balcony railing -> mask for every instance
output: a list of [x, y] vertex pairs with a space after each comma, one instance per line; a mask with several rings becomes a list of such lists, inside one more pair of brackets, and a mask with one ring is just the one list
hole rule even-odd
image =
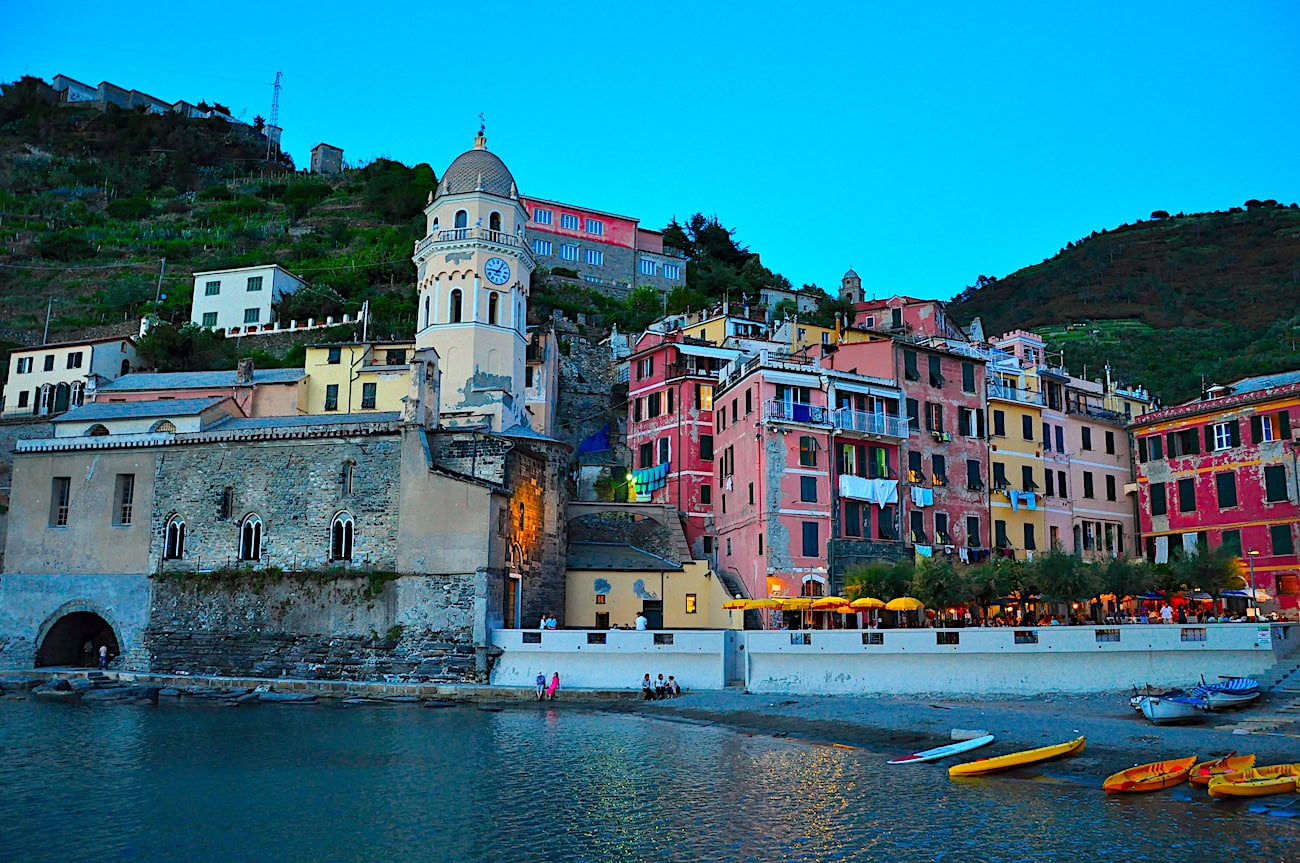
[[666, 366], [665, 373], [666, 378], [670, 379], [681, 377], [700, 377], [712, 379], [716, 379], [719, 375], [718, 371], [688, 365], [679, 363], [671, 363]]
[[902, 438], [908, 437], [909, 429], [907, 417], [902, 417], [855, 410], [850, 408], [840, 408], [832, 412], [834, 427], [839, 429], [869, 434]]
[[1018, 388], [990, 381], [987, 385], [987, 394], [990, 399], [998, 399], [1036, 405], [1044, 405], [1043, 393]]
[[796, 422], [821, 424], [829, 421], [829, 410], [825, 407], [780, 400], [770, 400], [765, 403], [764, 410], [764, 420], [782, 420]]
[[526, 242], [519, 237], [507, 232], [492, 230], [480, 226], [439, 230], [434, 234], [430, 234], [415, 244], [415, 254], [418, 255], [436, 244], [475, 241], [483, 241], [521, 250], [531, 258], [531, 251]]

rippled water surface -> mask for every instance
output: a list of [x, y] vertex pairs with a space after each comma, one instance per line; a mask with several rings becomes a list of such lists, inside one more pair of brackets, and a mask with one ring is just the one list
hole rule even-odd
[[1290, 861], [1300, 859], [1300, 823], [1209, 800], [1186, 787], [1139, 798], [1106, 798], [1097, 786], [1027, 773], [953, 783], [941, 766], [886, 767], [884, 754], [740, 734], [731, 730], [586, 711], [570, 705], [489, 713], [470, 708], [264, 706], [235, 708], [188, 704], [92, 707], [13, 701], [0, 703], [0, 860], [300, 860], [374, 861], [952, 860]]

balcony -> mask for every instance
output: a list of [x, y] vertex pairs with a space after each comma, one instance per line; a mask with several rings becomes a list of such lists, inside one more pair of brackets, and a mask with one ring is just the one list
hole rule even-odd
[[872, 435], [893, 437], [902, 439], [908, 437], [909, 429], [907, 418], [883, 414], [855, 410], [850, 408], [842, 408], [832, 411], [832, 421], [836, 429]]
[[990, 381], [987, 385], [987, 394], [989, 399], [996, 399], [1040, 406], [1044, 404], [1043, 393], [1018, 388]]
[[441, 230], [422, 239], [415, 244], [414, 254], [418, 256], [440, 245], [476, 242], [484, 242], [516, 250], [531, 261], [532, 257], [531, 250], [523, 239], [510, 233], [479, 227], [465, 227]]
[[665, 369], [665, 375], [666, 379], [671, 379], [683, 377], [695, 377], [716, 380], [719, 375], [719, 371], [678, 363], [669, 363]]
[[770, 400], [765, 403], [763, 417], [764, 421], [785, 421], [815, 424], [824, 424], [829, 422], [830, 411], [825, 407], [780, 400]]

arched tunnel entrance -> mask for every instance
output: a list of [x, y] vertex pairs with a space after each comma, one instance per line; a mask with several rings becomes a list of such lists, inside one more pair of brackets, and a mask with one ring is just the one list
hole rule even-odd
[[110, 624], [97, 614], [86, 611], [76, 611], [63, 616], [51, 627], [38, 649], [35, 662], [36, 667], [51, 666], [69, 666], [94, 667], [98, 665], [98, 653], [101, 645], [107, 645], [109, 659], [116, 658], [120, 653], [119, 641]]

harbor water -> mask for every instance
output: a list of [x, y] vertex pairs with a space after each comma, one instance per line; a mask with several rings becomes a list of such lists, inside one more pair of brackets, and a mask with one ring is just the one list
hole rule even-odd
[[159, 707], [53, 704], [16, 700], [0, 702], [0, 860], [372, 861], [884, 861], [1235, 860], [1282, 861], [1300, 860], [1300, 819], [1275, 818], [1236, 801], [1214, 801], [1187, 786], [1151, 795], [1107, 798], [1096, 782], [1044, 769], [964, 781], [950, 781], [943, 764], [887, 767], [888, 753], [851, 749], [557, 703], [488, 712], [469, 706], [430, 710], [410, 705], [370, 707], [263, 705], [239, 708], [165, 701]]

